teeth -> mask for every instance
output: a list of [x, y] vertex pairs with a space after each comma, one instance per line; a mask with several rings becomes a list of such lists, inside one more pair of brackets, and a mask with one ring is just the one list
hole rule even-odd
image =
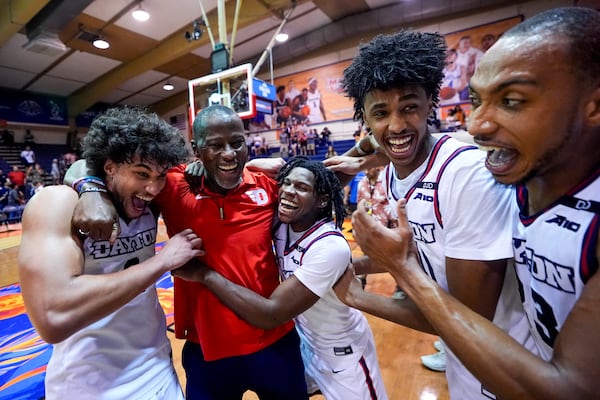
[[411, 141], [411, 138], [409, 137], [406, 137], [402, 138], [392, 138], [387, 141], [392, 145], [399, 146], [400, 146], [405, 144]]
[[486, 152], [497, 151], [501, 150], [501, 148], [492, 146], [478, 145], [479, 149]]
[[152, 201], [153, 197], [146, 196], [136, 195], [136, 197], [146, 202], [148, 202]]
[[285, 206], [290, 207], [296, 207], [296, 205], [295, 203], [288, 200], [282, 199], [280, 199], [280, 203]]
[[234, 165], [223, 165], [219, 167], [222, 170], [227, 171], [231, 171], [236, 169], [237, 168], [237, 164], [232, 164]]

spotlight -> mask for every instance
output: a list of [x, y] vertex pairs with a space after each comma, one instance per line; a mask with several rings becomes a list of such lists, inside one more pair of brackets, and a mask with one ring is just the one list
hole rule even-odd
[[204, 21], [202, 20], [195, 20], [192, 25], [193, 29], [191, 32], [187, 31], [185, 33], [185, 38], [189, 41], [195, 40], [199, 40], [201, 37], [203, 33], [201, 26], [205, 25]]
[[110, 47], [110, 43], [107, 41], [102, 37], [99, 37], [92, 42], [93, 46], [99, 49], [106, 49]]
[[163, 90], [168, 91], [174, 90], [175, 86], [168, 81], [162, 86]]
[[282, 32], [275, 36], [276, 41], [282, 43], [287, 41], [289, 37], [288, 33]]
[[141, 1], [140, 2], [138, 6], [132, 13], [133, 18], [139, 21], [146, 21], [150, 18], [150, 14], [142, 8]]

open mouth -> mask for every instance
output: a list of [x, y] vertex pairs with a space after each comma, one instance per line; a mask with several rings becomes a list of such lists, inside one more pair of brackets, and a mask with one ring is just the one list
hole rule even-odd
[[292, 211], [298, 209], [298, 207], [296, 203], [286, 199], [280, 199], [279, 208], [281, 210], [288, 211]]
[[407, 154], [410, 150], [413, 142], [414, 136], [410, 136], [396, 137], [392, 137], [387, 140], [388, 147], [391, 153], [395, 155], [400, 156]]
[[149, 196], [135, 195], [133, 198], [133, 205], [135, 209], [140, 210], [144, 210], [153, 198], [153, 197]]
[[495, 174], [504, 172], [513, 164], [516, 159], [518, 154], [515, 150], [511, 149], [492, 146], [484, 146], [480, 145], [479, 148], [487, 153], [486, 161], [486, 165], [491, 172]]

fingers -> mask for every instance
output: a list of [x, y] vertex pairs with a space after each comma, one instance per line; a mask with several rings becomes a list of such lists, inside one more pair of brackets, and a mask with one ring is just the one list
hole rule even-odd
[[112, 227], [111, 233], [109, 238], [109, 242], [111, 245], [114, 244], [117, 238], [120, 233], [120, 225], [118, 221], [114, 221]]

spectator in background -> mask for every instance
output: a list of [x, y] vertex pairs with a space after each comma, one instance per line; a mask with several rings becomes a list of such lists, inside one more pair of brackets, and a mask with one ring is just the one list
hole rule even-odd
[[20, 169], [18, 165], [13, 165], [12, 167], [12, 171], [10, 171], [7, 175], [8, 179], [20, 189], [18, 190], [25, 190], [26, 177], [26, 173]]
[[52, 162], [51, 168], [51, 172], [50, 173], [52, 177], [54, 186], [55, 185], [60, 184], [62, 176], [61, 175], [60, 167], [57, 158], [54, 158]]
[[27, 129], [24, 136], [24, 144], [27, 148], [27, 146], [34, 147], [36, 144], [34, 136], [29, 129]]
[[0, 187], [3, 187], [5, 182], [6, 182], [7, 178], [7, 176], [4, 172], [2, 168], [0, 168]]
[[0, 213], [8, 204], [8, 198], [10, 191], [10, 181], [8, 180], [4, 180], [0, 186]]
[[289, 153], [290, 131], [288, 126], [284, 125], [280, 130], [279, 134], [280, 150], [280, 157], [285, 158], [289, 157]]
[[335, 150], [333, 146], [334, 145], [329, 145], [326, 153], [325, 156], [326, 159], [332, 157], [338, 156], [338, 154]]
[[331, 138], [330, 140], [331, 132], [328, 127], [324, 127], [322, 131], [321, 132], [322, 141], [321, 144], [327, 146], [329, 146], [331, 143]]
[[[365, 175], [358, 184], [357, 202], [363, 200], [367, 201], [371, 209], [372, 216], [380, 222], [384, 227], [392, 228], [396, 226], [396, 220], [393, 216], [390, 204], [385, 193], [385, 188], [382, 177], [380, 175], [382, 167], [373, 167], [366, 170]], [[367, 275], [358, 275], [364, 288], [367, 282]], [[397, 286], [396, 292], [400, 290]]]
[[26, 145], [24, 149], [25, 150], [22, 150], [20, 154], [20, 158], [25, 167], [33, 166], [35, 164], [36, 160], [36, 156], [34, 151], [32, 150], [30, 145]]
[[360, 170], [354, 177], [344, 188], [344, 203], [348, 215], [351, 215], [356, 209], [358, 201], [358, 189], [360, 181], [365, 177], [365, 172]]
[[8, 130], [4, 129], [1, 136], [2, 140], [2, 144], [12, 150], [14, 147], [14, 137], [12, 133]]

